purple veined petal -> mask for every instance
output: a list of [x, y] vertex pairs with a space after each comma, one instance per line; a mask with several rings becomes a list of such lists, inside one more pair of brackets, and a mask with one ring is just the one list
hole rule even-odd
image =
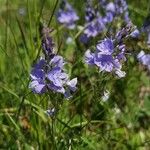
[[125, 71], [120, 71], [122, 70], [118, 69], [115, 71], [115, 74], [120, 78], [127, 76], [126, 75]]
[[49, 89], [50, 89], [55, 92], [63, 93], [64, 95], [65, 91], [65, 90], [63, 86], [60, 87], [55, 85], [52, 83], [51, 83], [47, 85]]
[[77, 88], [76, 87], [77, 82], [77, 78], [75, 78], [67, 82], [67, 86], [68, 85], [70, 90], [74, 92], [75, 92]]
[[125, 52], [126, 48], [125, 44], [122, 44], [117, 46], [118, 48], [121, 52]]
[[150, 54], [145, 54], [144, 50], [143, 52], [142, 50], [138, 55], [137, 57], [140, 62], [144, 65], [150, 70]]
[[142, 50], [137, 56], [137, 57], [140, 61], [141, 59], [145, 54], [146, 53]]
[[56, 76], [52, 79], [54, 80], [51, 80], [55, 86], [62, 87], [64, 83], [63, 80], [62, 80], [57, 76]]
[[55, 67], [59, 67], [62, 68], [63, 67], [65, 63], [63, 57], [58, 55], [54, 56], [52, 60], [50, 62], [51, 65]]
[[59, 76], [60, 75], [62, 71], [61, 68], [57, 67], [53, 68], [48, 72], [47, 77], [50, 81], [51, 79], [51, 77]]
[[88, 25], [84, 31], [84, 34], [86, 34], [87, 38], [92, 37], [96, 37], [98, 34], [98, 32], [95, 26], [95, 22], [94, 21], [92, 22]]
[[121, 69], [122, 67], [122, 66], [119, 59], [113, 59], [113, 62], [112, 62], [114, 66], [115, 69]]
[[29, 87], [29, 88], [33, 90], [33, 92], [37, 93], [41, 94], [39, 93], [44, 93], [46, 91], [45, 84], [44, 83], [40, 83], [38, 80], [34, 80], [30, 82]]
[[67, 74], [63, 72], [63, 74], [62, 72], [59, 76], [60, 79], [67, 81], [69, 77], [68, 74]]
[[47, 78], [52, 82], [53, 82], [54, 85], [59, 86], [63, 86], [63, 85], [68, 79], [68, 75], [66, 73], [62, 72], [61, 68], [60, 68], [56, 67], [58, 68], [54, 68], [47, 74]]
[[126, 61], [127, 60], [124, 53], [120, 52], [122, 53], [120, 53], [117, 55], [117, 59], [120, 60]]
[[141, 62], [145, 65], [150, 65], [150, 54], [148, 54], [144, 55], [141, 59]]
[[100, 71], [102, 71], [111, 72], [113, 69], [113, 64], [108, 62], [104, 62], [106, 63], [102, 63], [100, 67]]
[[48, 78], [55, 86], [62, 87], [63, 85], [63, 80], [60, 79], [60, 77], [59, 79], [57, 75], [53, 75], [55, 76], [52, 76]]
[[114, 64], [113, 66], [114, 61], [111, 55], [96, 55], [95, 59], [94, 57], [94, 62], [100, 69], [100, 71], [104, 71], [111, 72], [113, 69]]
[[32, 80], [39, 79], [39, 78], [42, 79], [46, 76], [45, 75], [44, 70], [40, 69], [38, 69], [34, 68], [34, 70], [33, 68], [30, 74], [30, 76]]
[[90, 50], [87, 50], [85, 53], [85, 62], [90, 65], [94, 65], [94, 60], [95, 54], [93, 52], [92, 54]]
[[138, 55], [137, 57], [138, 59], [142, 64], [147, 66], [150, 71], [150, 54], [145, 54], [144, 50], [143, 52], [142, 50]]
[[105, 54], [108, 55], [113, 53], [114, 51], [114, 45], [112, 40], [110, 39], [104, 39], [103, 41], [96, 45], [96, 50], [99, 54], [100, 51], [101, 54]]

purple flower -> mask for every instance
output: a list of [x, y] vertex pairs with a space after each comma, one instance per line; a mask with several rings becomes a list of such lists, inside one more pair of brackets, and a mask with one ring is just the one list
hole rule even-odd
[[140, 33], [138, 29], [136, 29], [132, 32], [130, 33], [132, 34], [130, 34], [132, 38], [138, 38], [140, 34]]
[[113, 53], [114, 51], [114, 45], [112, 40], [110, 39], [104, 39], [104, 40], [96, 45], [96, 49], [99, 54], [108, 54], [108, 55]]
[[33, 68], [30, 75], [31, 79], [31, 81], [29, 85], [29, 88], [31, 88], [33, 92], [41, 94], [40, 93], [48, 92], [49, 90], [53, 90], [51, 91], [56, 92], [64, 94], [66, 97], [66, 91], [71, 90], [69, 91], [75, 92], [76, 88], [77, 80], [76, 78], [71, 80], [69, 80], [69, 78], [68, 74], [64, 72], [64, 68], [63, 68], [65, 63], [62, 57], [57, 55], [56, 55], [49, 61], [44, 60], [43, 58], [39, 60], [39, 61]]
[[150, 54], [145, 54], [144, 50], [143, 52], [142, 50], [138, 55], [137, 57], [140, 62], [144, 65], [147, 66], [147, 67], [150, 71]]
[[[43, 48], [44, 58], [40, 58], [38, 61], [33, 67], [30, 74], [31, 81], [29, 85], [29, 88], [35, 93], [41, 94], [44, 93], [51, 91], [64, 94], [64, 95], [66, 98], [71, 97], [71, 96], [71, 92], [75, 92], [76, 88], [77, 80], [77, 78], [70, 80], [68, 74], [66, 73], [64, 68], [65, 62], [62, 56], [56, 55], [53, 50], [54, 43], [53, 43], [52, 39], [49, 35], [50, 31], [49, 28], [45, 28], [45, 26], [42, 31], [42, 42]], [[69, 93], [70, 93], [70, 94], [66, 94]]]
[[65, 1], [65, 2], [62, 3], [64, 4], [62, 9], [59, 9], [57, 16], [58, 21], [63, 24], [70, 29], [74, 29], [75, 27], [75, 23], [79, 18], [76, 13], [75, 11], [69, 3]]
[[45, 82], [44, 84], [43, 80], [39, 79], [34, 79], [36, 80], [32, 80], [29, 85], [29, 88], [32, 89], [33, 92], [36, 93], [40, 93], [38, 94], [43, 93], [46, 91]]
[[64, 85], [68, 79], [68, 75], [66, 73], [62, 72], [63, 71], [59, 68], [53, 68], [47, 75], [48, 80], [51, 81], [48, 85], [48, 86], [50, 89], [60, 93], [63, 93], [64, 95], [65, 91]]
[[[120, 46], [116, 46], [115, 48], [114, 41], [111, 39], [107, 39], [109, 38], [105, 39], [96, 45], [96, 51], [92, 53], [92, 52], [89, 51], [91, 50], [87, 50], [85, 54], [85, 62], [90, 65], [96, 65], [99, 69], [101, 71], [110, 72], [115, 71], [115, 72], [120, 78], [125, 76], [125, 73], [121, 71], [122, 66], [120, 62], [121, 59], [123, 59], [119, 57], [120, 53], [122, 52], [122, 56], [124, 53], [123, 54], [124, 47], [120, 48], [120, 50], [117, 48]], [[120, 51], [121, 49], [122, 51]]]
[[130, 22], [130, 20], [128, 10], [128, 6], [126, 2], [126, 0], [115, 0], [116, 16], [117, 15], [122, 15], [123, 14], [124, 15], [124, 19], [126, 23]]
[[101, 17], [97, 18], [96, 20], [94, 20], [88, 24], [85, 30], [84, 29], [84, 33], [88, 38], [91, 37], [95, 37], [101, 32], [105, 29], [105, 26], [102, 18]]
[[42, 57], [39, 61], [34, 67], [31, 72], [30, 76], [32, 81], [30, 82], [29, 87], [30, 88], [34, 91], [32, 92], [39, 93], [44, 93], [45, 91], [45, 74], [44, 69], [45, 61]]
[[62, 69], [63, 69], [63, 67], [65, 64], [65, 62], [62, 56], [56, 55], [51, 59], [51, 60], [49, 64], [52, 66], [50, 67], [58, 67]]
[[122, 42], [123, 40], [124, 39], [132, 35], [129, 34], [131, 34], [133, 29], [133, 25], [130, 21], [126, 26], [119, 31], [117, 33], [115, 37], [118, 43]]
[[89, 50], [88, 49], [85, 53], [85, 62], [90, 65], [94, 65], [95, 64], [94, 61], [95, 53], [93, 53]]
[[98, 11], [93, 7], [92, 6], [92, 2], [88, 0], [87, 0], [86, 5], [87, 3], [85, 10], [85, 18], [86, 22], [90, 22], [94, 20], [98, 15]]

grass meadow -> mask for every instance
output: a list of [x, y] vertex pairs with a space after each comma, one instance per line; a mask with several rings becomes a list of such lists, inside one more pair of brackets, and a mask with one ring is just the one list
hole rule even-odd
[[[142, 50], [150, 54], [150, 49], [146, 42], [147, 38], [146, 33], [142, 33], [139, 38], [131, 41], [127, 41], [129, 49], [127, 59], [123, 65], [123, 69], [126, 73], [126, 77], [118, 79], [114, 74], [106, 72], [99, 72], [96, 67], [89, 67], [83, 60], [86, 50], [105, 38], [107, 34], [102, 34], [92, 39], [86, 46], [79, 41], [79, 36], [81, 33], [80, 26], [84, 24], [84, 16], [85, 0], [68, 0], [75, 10], [80, 18], [77, 22], [77, 28], [70, 30], [58, 22], [56, 16], [61, 0], [0, 0], [0, 149], [5, 150], [83, 150], [150, 150], [150, 73], [147, 68], [138, 61], [137, 54]], [[77, 85], [77, 89], [72, 95], [72, 99], [66, 100], [62, 94], [50, 91], [48, 94], [37, 94], [32, 92], [29, 88], [31, 68], [38, 58], [42, 55], [41, 40], [39, 29], [41, 22], [54, 30], [50, 34], [55, 44], [55, 51], [60, 55], [64, 57], [66, 62], [65, 68], [71, 78], [77, 77], [78, 81]], [[150, 2], [147, 0], [127, 0], [130, 19], [139, 29], [142, 27], [144, 19], [147, 17], [150, 7]], [[54, 107], [56, 111], [54, 115], [47, 115], [45, 111]], [[103, 94], [107, 90], [110, 92], [108, 100], [103, 100]], [[119, 28], [122, 26], [118, 23], [113, 21], [112, 26]]]

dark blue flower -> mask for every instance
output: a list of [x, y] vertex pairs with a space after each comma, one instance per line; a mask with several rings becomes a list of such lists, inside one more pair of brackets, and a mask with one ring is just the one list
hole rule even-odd
[[91, 22], [92, 21], [97, 17], [98, 13], [96, 10], [96, 8], [95, 10], [93, 6], [92, 8], [92, 2], [88, 0], [87, 0], [86, 4], [85, 13], [85, 18], [86, 22]]

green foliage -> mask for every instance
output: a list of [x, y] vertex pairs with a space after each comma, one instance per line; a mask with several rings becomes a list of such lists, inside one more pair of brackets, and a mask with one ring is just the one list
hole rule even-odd
[[[45, 150], [53, 149], [64, 150], [68, 149], [79, 150], [97, 150], [101, 149], [118, 150], [148, 150], [150, 146], [150, 80], [148, 72], [140, 66], [135, 57], [131, 56], [126, 63], [126, 68], [127, 76], [123, 79], [118, 79], [112, 75], [97, 72], [97, 69], [91, 68], [89, 70], [83, 62], [83, 55], [86, 50], [84, 46], [78, 43], [76, 37], [79, 33], [76, 31], [70, 32], [62, 26], [59, 25], [54, 16], [52, 17], [57, 0], [25, 0], [21, 1], [17, 0], [0, 0], [0, 58], [0, 101], [0, 149], [24, 150], [41, 149]], [[55, 29], [52, 35], [56, 44], [56, 50], [59, 50], [59, 54], [63, 55], [69, 63], [66, 67], [69, 71], [71, 77], [78, 77], [78, 89], [71, 100], [67, 101], [59, 94], [50, 93], [50, 96], [46, 95], [39, 96], [34, 94], [28, 89], [29, 80], [29, 75], [32, 65], [40, 52], [41, 43], [40, 42], [39, 27], [40, 21], [44, 22], [48, 24], [50, 21], [50, 27]], [[131, 18], [135, 24], [140, 27], [144, 18], [147, 14], [147, 1], [138, 1], [128, 1]], [[54, 117], [50, 117], [45, 114], [45, 109], [53, 107], [51, 102], [55, 103], [59, 102], [59, 110]], [[110, 97], [108, 101], [104, 102], [102, 100], [103, 91], [107, 89], [110, 91]], [[75, 6], [79, 13], [83, 11], [80, 7], [82, 4], [82, 0], [78, 2], [74, 1], [70, 1]], [[142, 48], [143, 42], [139, 41], [138, 45], [131, 46], [132, 50], [137, 49], [136, 54]], [[65, 44], [65, 34], [67, 34], [75, 41], [70, 44]], [[19, 12], [24, 14], [20, 16]], [[91, 42], [97, 42], [95, 40]]]

